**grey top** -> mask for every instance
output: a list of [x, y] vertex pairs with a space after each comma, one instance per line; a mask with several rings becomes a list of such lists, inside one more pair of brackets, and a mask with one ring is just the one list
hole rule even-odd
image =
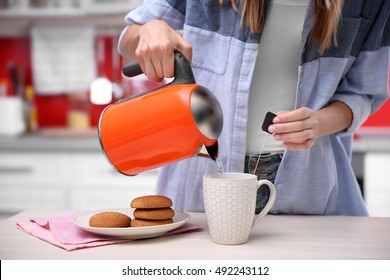
[[[260, 153], [263, 141], [267, 134], [261, 130], [261, 125], [265, 115], [269, 111], [274, 112], [290, 110], [294, 109], [295, 105], [297, 80], [301, 49], [301, 35], [306, 11], [310, 1], [308, 0], [273, 0], [270, 5], [261, 40], [251, 86], [249, 101], [247, 141], [247, 146], [246, 150], [248, 155]], [[268, 137], [265, 142], [263, 152], [278, 152], [283, 150], [282, 142], [274, 140], [273, 137]]]

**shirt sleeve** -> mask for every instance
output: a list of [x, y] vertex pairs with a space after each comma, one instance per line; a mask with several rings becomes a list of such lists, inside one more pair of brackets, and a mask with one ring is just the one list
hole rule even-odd
[[351, 110], [353, 114], [353, 119], [352, 123], [348, 129], [341, 133], [353, 134], [364, 122], [369, 116], [371, 114], [377, 111], [385, 102], [389, 97], [389, 70], [390, 48], [388, 47], [380, 50], [381, 51], [360, 54], [353, 66], [341, 83], [337, 91], [332, 98], [331, 101], [340, 101], [346, 104]]
[[390, 87], [389, 81], [390, 75], [389, 71], [390, 51], [390, 18], [388, 14], [389, 8], [387, 6], [387, 17], [379, 17], [371, 31], [351, 67], [339, 85], [337, 91], [330, 101], [340, 101], [345, 103], [351, 110], [353, 114], [353, 119], [352, 123], [348, 129], [339, 133], [349, 135], [353, 134], [364, 122], [370, 115], [375, 112], [388, 100]]

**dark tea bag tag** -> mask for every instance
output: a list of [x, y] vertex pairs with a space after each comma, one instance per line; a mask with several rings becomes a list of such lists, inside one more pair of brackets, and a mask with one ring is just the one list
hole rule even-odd
[[268, 127], [272, 124], [273, 124], [273, 120], [277, 115], [271, 112], [267, 112], [267, 113], [264, 119], [262, 126], [262, 130], [270, 134], [272, 134], [268, 131]]

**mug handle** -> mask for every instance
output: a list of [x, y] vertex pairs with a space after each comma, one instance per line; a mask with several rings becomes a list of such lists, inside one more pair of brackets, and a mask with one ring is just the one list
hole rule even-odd
[[276, 198], [276, 189], [274, 185], [274, 184], [267, 180], [259, 180], [258, 183], [258, 190], [261, 185], [265, 184], [269, 187], [270, 191], [270, 195], [267, 203], [263, 209], [255, 218], [253, 223], [252, 228], [265, 216], [268, 214], [268, 213], [272, 208], [275, 202]]

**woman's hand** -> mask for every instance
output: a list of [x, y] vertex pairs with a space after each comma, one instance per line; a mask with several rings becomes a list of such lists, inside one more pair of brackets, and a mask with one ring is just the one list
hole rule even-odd
[[174, 75], [174, 51], [179, 51], [186, 57], [189, 62], [191, 62], [192, 56], [192, 46], [177, 32], [167, 25], [164, 21], [158, 20], [154, 20], [142, 26], [140, 26], [138, 34], [138, 44], [135, 50], [136, 57], [143, 71], [148, 78], [154, 81], [161, 81], [165, 78], [172, 78]]
[[301, 108], [287, 112], [278, 112], [276, 117], [273, 120], [273, 124], [269, 128], [269, 132], [274, 134], [274, 139], [276, 140], [283, 141], [283, 146], [290, 150], [304, 150], [309, 148], [313, 145], [318, 134], [318, 130], [319, 122], [311, 109], [306, 107]]
[[327, 106], [320, 110], [316, 111], [306, 107], [302, 107], [293, 111], [283, 112], [278, 112], [276, 117], [273, 118], [273, 123], [269, 128], [269, 132], [273, 134], [275, 140], [283, 141], [283, 146], [290, 150], [304, 150], [310, 148], [315, 142], [317, 138], [342, 131], [346, 129], [351, 125], [353, 118], [353, 113], [349, 107], [344, 103], [340, 101], [335, 101]]

